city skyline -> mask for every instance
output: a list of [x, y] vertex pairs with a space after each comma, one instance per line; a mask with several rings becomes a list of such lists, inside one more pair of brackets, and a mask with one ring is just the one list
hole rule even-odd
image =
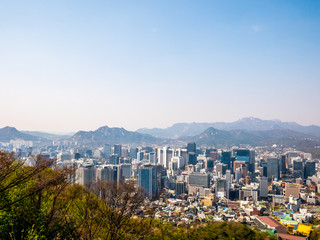
[[320, 113], [317, 109], [320, 103], [318, 92], [320, 88], [320, 48], [318, 41], [320, 34], [320, 2], [236, 1], [210, 2], [173, 1], [106, 2], [64, 1], [46, 2], [36, 1], [28, 2], [0, 2], [0, 28], [4, 37], [0, 38], [0, 87], [1, 115], [0, 127], [13, 126], [20, 130], [36, 130], [48, 132], [74, 132], [80, 130], [94, 130], [105, 125], [133, 130], [140, 128], [167, 127], [179, 122], [232, 122], [244, 117], [252, 116], [264, 119], [275, 119], [307, 125], [320, 125]]

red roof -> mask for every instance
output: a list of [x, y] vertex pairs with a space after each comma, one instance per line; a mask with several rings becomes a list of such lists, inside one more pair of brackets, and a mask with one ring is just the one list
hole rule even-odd
[[277, 227], [281, 225], [282, 226], [278, 221], [268, 216], [257, 216], [257, 220], [258, 218], [262, 223], [267, 225], [271, 228], [273, 228]]
[[279, 233], [278, 235], [281, 239], [290, 240], [306, 240], [306, 237], [297, 236], [286, 234]]

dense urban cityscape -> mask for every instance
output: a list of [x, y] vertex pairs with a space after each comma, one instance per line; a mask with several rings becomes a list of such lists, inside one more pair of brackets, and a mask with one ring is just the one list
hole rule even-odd
[[320, 240], [320, 1], [238, 0], [160, 0], [117, 0], [0, 1], [0, 240], [229, 240]]
[[18, 139], [0, 143], [2, 151], [11, 152], [27, 166], [34, 166], [36, 162], [34, 156], [40, 155], [45, 159], [54, 161], [55, 165], [61, 168], [68, 167], [75, 169], [75, 175], [71, 181], [75, 184], [79, 184], [88, 187], [95, 182], [106, 181], [118, 184], [125, 182], [133, 182], [135, 186], [143, 189], [146, 198], [155, 209], [154, 218], [179, 225], [215, 221], [241, 222], [282, 239], [307, 239], [320, 221], [320, 213], [319, 196], [320, 182], [319, 159], [315, 159], [310, 153], [274, 144], [270, 146], [233, 146], [221, 148], [199, 146], [194, 142], [188, 142], [183, 145], [172, 147], [165, 145], [140, 146], [125, 144], [111, 144], [107, 142], [102, 146], [90, 147], [71, 140], [54, 140], [49, 143], [33, 145], [32, 141]]

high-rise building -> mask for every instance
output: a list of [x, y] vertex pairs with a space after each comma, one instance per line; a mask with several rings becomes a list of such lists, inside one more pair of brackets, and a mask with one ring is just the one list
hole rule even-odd
[[103, 153], [105, 158], [109, 158], [111, 154], [111, 145], [109, 144], [105, 144], [104, 148], [103, 149]]
[[132, 147], [131, 149], [130, 147], [130, 151], [129, 154], [131, 158], [136, 159], [137, 159], [138, 148], [134, 147]]
[[119, 166], [113, 165], [102, 165], [104, 166], [99, 166], [96, 170], [96, 179], [97, 181], [100, 180], [110, 181], [119, 183], [122, 179], [121, 168], [120, 170]]
[[206, 158], [205, 165], [206, 170], [212, 172], [214, 167], [214, 160], [210, 158]]
[[122, 179], [125, 179], [123, 180], [131, 178], [132, 166], [131, 164], [121, 164], [120, 166], [122, 177]]
[[168, 149], [167, 147], [163, 147], [162, 153], [162, 157], [163, 161], [162, 164], [164, 167], [164, 168], [168, 168], [169, 166], [168, 150]]
[[78, 183], [85, 186], [88, 186], [95, 181], [95, 169], [94, 165], [85, 165], [81, 167], [80, 166], [77, 170], [77, 173]]
[[194, 142], [189, 142], [187, 145], [187, 150], [189, 154], [191, 152], [196, 153], [196, 143]]
[[287, 160], [286, 159], [286, 155], [282, 155], [281, 157], [280, 164], [280, 170], [282, 174], [286, 174], [287, 170], [286, 165]]
[[154, 165], [149, 164], [147, 165], [143, 165], [139, 168], [138, 173], [138, 182], [139, 186], [145, 190], [148, 198], [153, 199], [157, 197], [158, 195], [158, 186], [157, 171], [157, 167]]
[[112, 154], [110, 157], [110, 163], [114, 165], [120, 164], [119, 163], [119, 155], [115, 154]]
[[293, 162], [293, 178], [304, 178], [304, 168], [303, 163], [301, 159], [294, 159]]
[[248, 149], [238, 149], [236, 155], [236, 161], [243, 161], [247, 163], [248, 165], [250, 161], [250, 150]]
[[268, 196], [268, 178], [266, 177], [261, 177], [260, 180], [260, 197], [263, 198], [267, 198]]
[[231, 163], [231, 151], [222, 151], [221, 156], [221, 163], [226, 164], [227, 164], [228, 168], [229, 169], [230, 169]]
[[250, 150], [249, 166], [249, 171], [250, 173], [254, 173], [255, 171], [255, 150]]
[[315, 161], [309, 160], [305, 162], [305, 172], [304, 177], [307, 178], [312, 176], [316, 174]]
[[122, 155], [121, 156], [122, 152], [122, 145], [118, 144], [114, 145], [114, 154], [118, 155], [120, 158]]
[[228, 197], [228, 192], [227, 194], [228, 189], [227, 187], [227, 183], [226, 179], [217, 179], [215, 183], [215, 192], [218, 198], [219, 197]]
[[221, 176], [224, 175], [225, 175], [227, 168], [228, 170], [228, 166], [227, 164], [219, 163], [217, 164], [216, 165], [216, 171], [218, 174], [219, 172]]
[[210, 176], [209, 174], [199, 173], [191, 173], [190, 175], [189, 173], [188, 183], [189, 185], [193, 185], [201, 187], [209, 188], [210, 186]]
[[188, 152], [188, 165], [193, 164], [191, 165], [196, 165], [197, 163], [197, 157], [195, 153], [194, 152], [190, 152], [189, 154]]
[[268, 158], [267, 161], [267, 176], [269, 181], [276, 180], [274, 179], [279, 180], [280, 176], [280, 169], [279, 162], [280, 162], [278, 158]]
[[181, 181], [180, 181], [176, 183], [176, 195], [180, 195], [186, 193], [186, 186], [185, 182]]

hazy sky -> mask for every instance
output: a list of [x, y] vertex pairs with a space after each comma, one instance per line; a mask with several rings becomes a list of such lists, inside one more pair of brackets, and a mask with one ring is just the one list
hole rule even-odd
[[0, 127], [13, 126], [21, 130], [39, 130], [53, 132], [68, 132], [80, 130], [94, 130], [103, 125], [123, 127], [132, 131], [142, 127], [166, 127], [176, 122], [199, 122], [232, 121], [248, 116], [286, 121], [295, 121], [303, 125], [320, 124], [320, 1], [238, 1], [212, 1], [141, 0], [115, 1], [81, 1], [77, 0], [45, 1], [20, 1], [2, 0], [0, 6]]

